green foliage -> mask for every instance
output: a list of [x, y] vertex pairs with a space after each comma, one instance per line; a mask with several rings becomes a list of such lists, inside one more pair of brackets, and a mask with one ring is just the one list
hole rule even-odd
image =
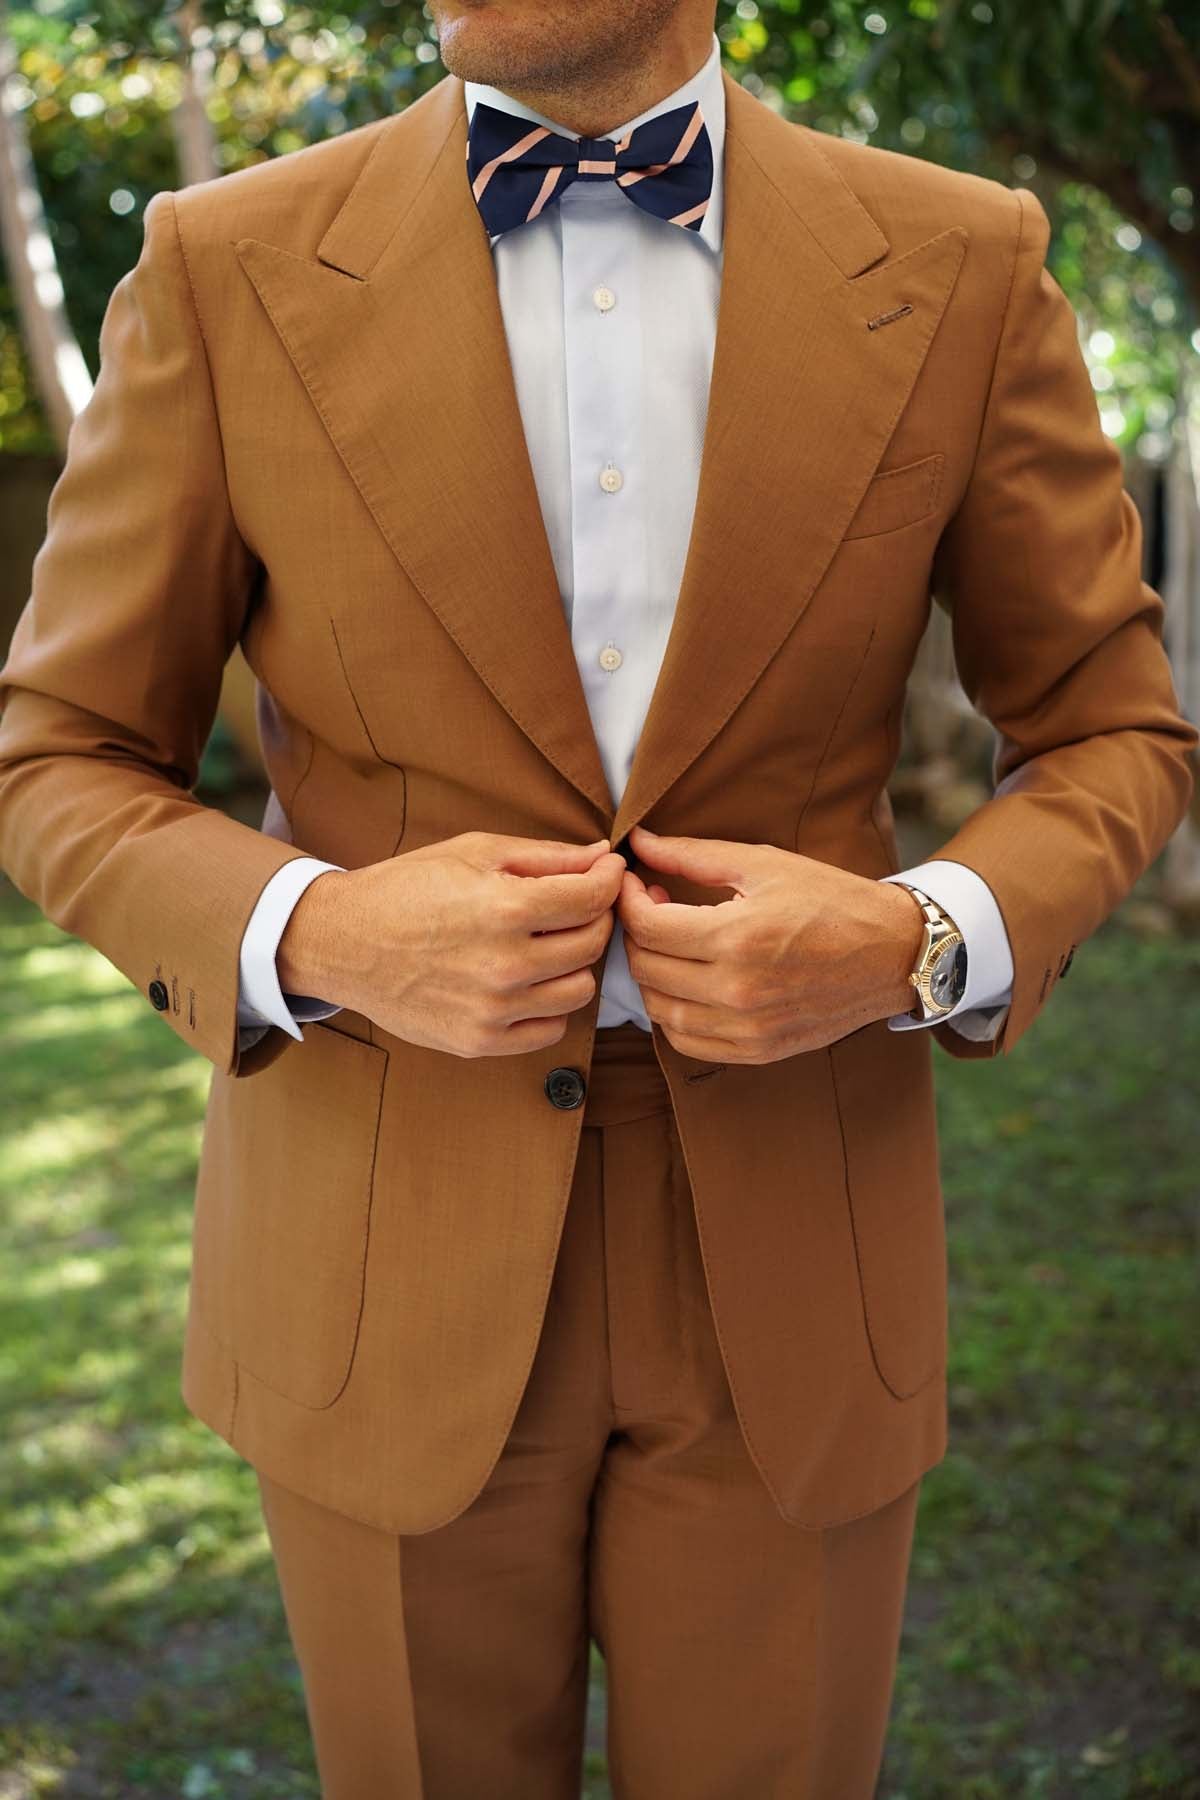
[[[94, 8], [45, 0], [41, 7], [11, 12], [8, 26], [18, 47], [22, 105], [73, 326], [93, 374], [98, 366], [98, 333], [109, 293], [141, 248], [143, 209], [154, 191], [180, 183], [170, 116], [181, 96], [179, 33], [172, 12], [122, 4]], [[234, 170], [353, 128], [405, 105], [444, 73], [420, 6], [379, 7], [368, 25], [327, 8], [283, 7], [270, 0], [254, 4], [207, 9], [212, 60], [208, 114], [214, 126], [219, 170]], [[47, 449], [53, 446], [38, 409], [20, 347], [10, 287], [0, 281], [0, 449]]]
[[1070, 181], [1059, 188], [1060, 223], [1048, 261], [1053, 274], [1073, 299], [1084, 330], [1085, 346], [1105, 430], [1123, 450], [1135, 452], [1150, 461], [1163, 461], [1168, 453], [1173, 426], [1187, 390], [1180, 373], [1189, 366], [1193, 388], [1200, 388], [1200, 330], [1188, 333], [1193, 317], [1189, 295], [1167, 265], [1162, 251], [1117, 214], [1099, 190]]
[[990, 0], [915, 0], [864, 7], [846, 0], [728, 0], [719, 29], [728, 59], [754, 92], [818, 129], [877, 144], [1036, 191], [1056, 227], [1047, 263], [1079, 313], [1087, 337], [1107, 331], [1114, 350], [1090, 355], [1106, 430], [1121, 448], [1158, 462], [1165, 457], [1186, 370], [1196, 377], [1200, 335], [1200, 233], [1194, 184], [1200, 164], [1200, 34], [1193, 0], [1174, 8], [1157, 0], [1070, 0], [1058, 7], [1021, 7]]
[[1018, 7], [995, 0], [882, 0], [875, 7], [852, 0], [720, 0], [719, 31], [730, 57], [819, 128], [836, 131], [849, 121], [866, 137], [1006, 179], [1010, 157], [1025, 152], [1074, 161], [1108, 180], [1121, 169], [1134, 173], [1146, 197], [1182, 235], [1192, 230], [1192, 198], [1172, 200], [1172, 190], [1194, 177], [1200, 118], [1194, 7], [1155, 0], [1067, 0], [1055, 7]]
[[[1200, 1567], [1195, 1556], [1200, 1415], [1195, 1403], [1195, 1224], [1200, 1125], [1188, 1072], [1200, 1065], [1200, 942], [1141, 942], [1115, 922], [1078, 950], [1071, 974], [1014, 1055], [991, 1062], [936, 1057], [950, 1271], [950, 1453], [924, 1480], [881, 1800], [1200, 1800]], [[9, 893], [0, 893], [0, 1193], [0, 1318], [0, 1789], [112, 1800], [300, 1800], [317, 1793], [296, 1675], [250, 1469], [183, 1409], [178, 1388], [196, 1153], [208, 1071], [111, 966]], [[604, 1798], [604, 1663], [593, 1650], [584, 1793]]]

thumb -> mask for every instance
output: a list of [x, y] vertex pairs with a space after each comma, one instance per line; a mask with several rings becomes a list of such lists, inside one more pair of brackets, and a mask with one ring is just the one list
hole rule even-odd
[[752, 847], [727, 840], [655, 835], [636, 825], [630, 833], [630, 843], [640, 863], [663, 873], [679, 875], [700, 885], [725, 886], [743, 889], [749, 885], [748, 864]]

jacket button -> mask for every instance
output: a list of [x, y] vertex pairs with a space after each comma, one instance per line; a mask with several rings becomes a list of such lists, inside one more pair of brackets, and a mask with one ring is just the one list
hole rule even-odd
[[149, 984], [148, 995], [153, 1007], [161, 1012], [169, 1007], [169, 994], [167, 988], [163, 982], [156, 979]]
[[575, 1109], [582, 1103], [586, 1092], [586, 1083], [578, 1070], [570, 1067], [559, 1067], [549, 1071], [544, 1084], [546, 1094], [552, 1105], [561, 1109]]

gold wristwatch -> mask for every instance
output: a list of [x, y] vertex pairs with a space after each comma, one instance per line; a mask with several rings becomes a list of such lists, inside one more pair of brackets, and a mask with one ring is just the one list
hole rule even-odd
[[923, 941], [909, 981], [917, 994], [912, 1016], [924, 1020], [941, 1018], [953, 1010], [962, 998], [966, 986], [968, 958], [963, 935], [949, 915], [924, 893], [907, 883], [903, 883], [920, 905], [925, 921]]

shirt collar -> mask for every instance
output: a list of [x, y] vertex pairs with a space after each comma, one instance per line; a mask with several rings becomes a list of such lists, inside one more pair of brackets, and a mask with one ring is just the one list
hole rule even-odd
[[[711, 141], [713, 161], [713, 185], [709, 206], [696, 234], [716, 253], [721, 250], [723, 230], [723, 159], [725, 128], [725, 99], [718, 37], [714, 31], [707, 61], [687, 82], [634, 118], [612, 128], [602, 135], [616, 140], [635, 127], [673, 108], [699, 100], [702, 117]], [[530, 108], [496, 87], [464, 80], [464, 98], [469, 122], [478, 101], [546, 126], [575, 140], [579, 135]]]

